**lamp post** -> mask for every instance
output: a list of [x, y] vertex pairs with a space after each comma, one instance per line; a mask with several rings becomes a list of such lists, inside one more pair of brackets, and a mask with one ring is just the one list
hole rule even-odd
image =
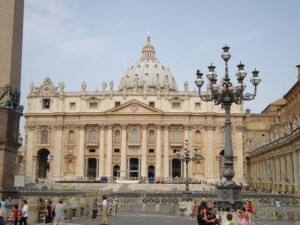
[[225, 210], [235, 209], [242, 206], [241, 193], [241, 186], [237, 185], [233, 180], [235, 174], [233, 166], [233, 154], [231, 134], [231, 116], [230, 112], [232, 103], [241, 104], [245, 101], [249, 101], [255, 98], [257, 91], [257, 87], [261, 80], [258, 76], [259, 71], [255, 70], [252, 72], [253, 76], [250, 81], [254, 86], [254, 94], [244, 93], [246, 86], [243, 81], [247, 74], [244, 68], [245, 65], [241, 63], [237, 65], [238, 69], [236, 74], [238, 83], [234, 86], [231, 84], [228, 72], [228, 62], [231, 57], [229, 51], [229, 47], [225, 45], [223, 48], [223, 52], [221, 56], [225, 62], [225, 75], [220, 84], [217, 84], [217, 73], [214, 71], [215, 67], [211, 64], [208, 68], [207, 78], [209, 79], [208, 92], [204, 94], [201, 93], [201, 87], [203, 86], [204, 82], [202, 78], [203, 74], [197, 69], [195, 84], [197, 85], [200, 98], [204, 101], [214, 101], [215, 106], [221, 104], [225, 111], [225, 148], [224, 152], [225, 160], [223, 174], [227, 181], [217, 186], [217, 205], [219, 209], [227, 209]]
[[191, 153], [189, 149], [188, 150], [189, 141], [187, 140], [185, 140], [185, 146], [184, 151], [182, 156], [181, 157], [180, 152], [178, 149], [176, 152], [177, 159], [181, 161], [185, 162], [186, 166], [186, 170], [185, 185], [185, 191], [183, 193], [183, 199], [187, 201], [190, 201], [191, 199], [191, 192], [189, 190], [189, 183], [188, 166], [189, 162], [194, 159], [196, 155], [196, 151], [194, 150], [193, 152], [193, 156], [191, 156]]

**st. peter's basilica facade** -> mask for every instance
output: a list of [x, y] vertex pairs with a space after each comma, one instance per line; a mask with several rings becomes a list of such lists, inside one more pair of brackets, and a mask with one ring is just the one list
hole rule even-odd
[[[149, 36], [138, 61], [128, 69], [121, 79], [117, 89], [112, 81], [108, 83], [103, 82], [101, 90], [93, 91], [88, 91], [87, 84], [83, 81], [81, 89], [77, 92], [65, 92], [65, 85], [62, 81], [56, 86], [49, 78], [45, 78], [40, 86], [31, 85], [28, 97], [28, 109], [25, 115], [26, 120], [24, 149], [25, 171], [26, 182], [31, 182], [41, 178], [55, 181], [107, 177], [121, 179], [139, 179], [151, 177], [162, 180], [168, 180], [176, 177], [181, 178], [185, 177], [185, 165], [176, 156], [176, 151], [183, 151], [185, 147], [185, 140], [189, 141], [188, 149], [197, 152], [196, 159], [189, 163], [189, 176], [195, 179], [202, 179], [211, 182], [218, 182], [222, 176], [224, 140], [224, 110], [213, 103], [201, 101], [196, 91], [190, 91], [188, 82], [184, 84], [183, 90], [178, 89], [175, 78], [171, 73], [169, 69], [157, 60], [154, 49]], [[236, 182], [242, 182], [244, 177], [243, 168], [244, 147], [243, 142], [243, 122], [244, 118], [243, 105], [232, 105], [232, 132], [235, 174]]]

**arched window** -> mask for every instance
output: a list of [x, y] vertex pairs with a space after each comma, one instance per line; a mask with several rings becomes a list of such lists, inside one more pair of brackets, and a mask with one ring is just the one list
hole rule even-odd
[[119, 139], [121, 138], [120, 135], [120, 131], [118, 130], [115, 131], [114, 142], [116, 143], [120, 143], [121, 140]]
[[138, 134], [137, 129], [132, 129], [131, 134], [131, 142], [134, 143], [138, 142]]
[[178, 130], [174, 130], [173, 135], [173, 142], [180, 142], [180, 134]]
[[68, 142], [70, 143], [75, 142], [75, 134], [73, 130], [71, 130], [69, 131]]
[[90, 142], [96, 142], [97, 141], [96, 132], [95, 130], [91, 130], [90, 133]]
[[48, 131], [46, 130], [42, 130], [41, 141], [43, 143], [48, 143]]
[[149, 143], [154, 143], [155, 141], [155, 134], [153, 130], [150, 130], [149, 133]]

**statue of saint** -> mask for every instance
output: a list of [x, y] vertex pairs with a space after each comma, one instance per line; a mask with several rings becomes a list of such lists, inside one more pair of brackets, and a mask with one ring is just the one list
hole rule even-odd
[[113, 81], [111, 81], [110, 84], [110, 91], [113, 91], [113, 87], [114, 87]]
[[64, 90], [65, 86], [63, 81], [59, 83], [60, 87], [60, 92], [64, 92]]
[[106, 91], [107, 85], [108, 84], [104, 81], [103, 80], [102, 87], [102, 91]]
[[86, 86], [87, 86], [85, 82], [86, 81], [84, 81], [81, 86], [82, 87], [82, 91], [85, 92], [86, 90]]

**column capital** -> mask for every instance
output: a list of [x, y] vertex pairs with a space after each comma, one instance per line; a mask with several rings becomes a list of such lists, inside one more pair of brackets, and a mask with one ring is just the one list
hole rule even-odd
[[80, 130], [84, 130], [86, 126], [87, 125], [81, 124], [79, 125], [77, 125], [77, 129]]
[[188, 124], [185, 124], [184, 127], [187, 131], [188, 130], [192, 127]]
[[103, 130], [105, 129], [105, 125], [103, 124], [99, 124], [100, 129]]
[[55, 126], [54, 124], [54, 129], [57, 130], [63, 130], [64, 129], [64, 125], [60, 124], [56, 124]]
[[216, 126], [211, 124], [207, 124], [205, 127], [206, 130], [215, 130], [216, 128]]
[[127, 129], [128, 125], [129, 124], [123, 124], [121, 125], [122, 129]]
[[108, 129], [112, 129], [113, 128], [113, 124], [108, 124], [107, 127]]
[[27, 128], [31, 131], [35, 130], [36, 128], [36, 126], [34, 125], [28, 125]]
[[163, 125], [165, 130], [166, 130], [166, 131], [170, 129], [170, 127], [167, 123], [166, 125]]
[[141, 127], [143, 129], [147, 129], [147, 124], [142, 124]]
[[157, 130], [158, 129], [161, 129], [162, 125], [156, 125]]
[[238, 125], [235, 127], [237, 131], [242, 132], [243, 131], [245, 127], [242, 125]]

